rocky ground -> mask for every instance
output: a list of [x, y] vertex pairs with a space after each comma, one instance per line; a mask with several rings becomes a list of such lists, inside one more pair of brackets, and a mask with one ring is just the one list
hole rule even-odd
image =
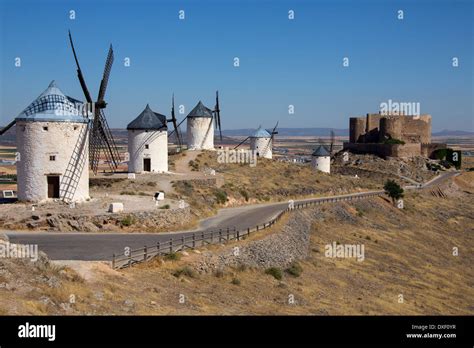
[[[406, 193], [404, 210], [396, 209], [387, 198], [377, 198], [349, 203], [335, 203], [301, 210], [288, 214], [273, 227], [253, 235], [241, 242], [233, 242], [222, 246], [216, 245], [171, 255], [127, 270], [113, 271], [101, 263], [69, 263], [65, 265], [52, 264], [43, 257], [38, 261], [0, 259], [0, 313], [5, 314], [302, 314], [336, 315], [397, 314], [413, 315], [428, 314], [474, 314], [474, 269], [474, 239], [471, 232], [474, 224], [474, 172], [465, 172], [460, 176], [439, 187], [445, 196], [432, 195], [434, 188]], [[326, 245], [364, 245], [365, 257], [362, 262], [352, 258], [333, 258], [325, 256]], [[235, 255], [236, 247], [241, 253]]]

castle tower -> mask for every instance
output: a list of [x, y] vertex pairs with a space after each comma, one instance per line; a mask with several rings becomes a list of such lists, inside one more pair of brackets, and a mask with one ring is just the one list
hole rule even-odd
[[270, 133], [268, 132], [260, 126], [250, 137], [250, 149], [256, 152], [257, 156], [265, 158], [272, 159], [272, 141]]
[[131, 122], [127, 125], [128, 139], [128, 150], [129, 154], [128, 171], [131, 173], [154, 172], [168, 172], [168, 145], [167, 122], [166, 116], [153, 112], [147, 103], [144, 110]]
[[89, 198], [88, 143], [88, 118], [82, 116], [82, 102], [64, 95], [53, 80], [48, 88], [16, 118], [16, 136], [18, 156], [17, 167], [18, 199], [24, 201], [38, 202], [56, 198], [71, 201], [83, 201]]
[[195, 108], [187, 115], [187, 144], [188, 150], [209, 150], [214, 149], [214, 127], [212, 110], [204, 106], [200, 100]]
[[321, 145], [316, 148], [312, 154], [311, 166], [314, 170], [318, 170], [326, 173], [330, 173], [330, 154], [328, 150], [322, 145]]

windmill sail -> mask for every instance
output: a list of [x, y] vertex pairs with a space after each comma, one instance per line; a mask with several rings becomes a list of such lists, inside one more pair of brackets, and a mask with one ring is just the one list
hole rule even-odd
[[[77, 72], [78, 78], [87, 101], [93, 108], [91, 111], [95, 118], [90, 121], [89, 133], [89, 158], [90, 168], [97, 174], [100, 159], [100, 155], [102, 151], [111, 170], [115, 171], [120, 161], [120, 156], [103, 110], [107, 104], [104, 100], [105, 94], [109, 79], [114, 59], [114, 54], [112, 45], [110, 45], [98, 94], [97, 101], [94, 103], [88, 89], [81, 69], [79, 63], [73, 42], [71, 33], [69, 31], [69, 38], [77, 68]], [[89, 112], [87, 116], [91, 114]]]

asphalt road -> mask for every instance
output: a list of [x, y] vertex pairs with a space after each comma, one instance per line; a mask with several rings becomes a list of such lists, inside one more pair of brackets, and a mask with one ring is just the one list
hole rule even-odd
[[[87, 233], [35, 232], [23, 232], [5, 231], [9, 238], [11, 243], [28, 244], [38, 244], [39, 249], [47, 253], [51, 260], [111, 260], [112, 253], [121, 254], [127, 246], [132, 249], [141, 248], [147, 245], [154, 245], [158, 242], [168, 241], [172, 238], [177, 239], [184, 235], [189, 235], [196, 232], [233, 228], [240, 230], [245, 230], [249, 227], [255, 227], [269, 221], [277, 214], [288, 207], [288, 203], [274, 203], [270, 204], [259, 204], [242, 207], [221, 209], [216, 216], [203, 220], [197, 230], [189, 231], [162, 233]], [[421, 186], [429, 187], [437, 184], [441, 181], [458, 174], [454, 172], [447, 172]], [[294, 204], [310, 201], [324, 200], [329, 197], [294, 200]], [[330, 197], [346, 197], [362, 195], [368, 192], [363, 192], [354, 194], [335, 196]], [[410, 190], [417, 186], [405, 187]]]

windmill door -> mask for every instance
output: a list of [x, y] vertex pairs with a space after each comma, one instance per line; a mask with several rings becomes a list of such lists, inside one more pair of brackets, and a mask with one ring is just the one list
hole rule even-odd
[[48, 192], [48, 198], [59, 198], [59, 193], [60, 183], [59, 176], [47, 176]]
[[144, 171], [150, 172], [151, 170], [151, 159], [149, 158], [144, 158], [144, 163], [143, 168], [144, 166]]

